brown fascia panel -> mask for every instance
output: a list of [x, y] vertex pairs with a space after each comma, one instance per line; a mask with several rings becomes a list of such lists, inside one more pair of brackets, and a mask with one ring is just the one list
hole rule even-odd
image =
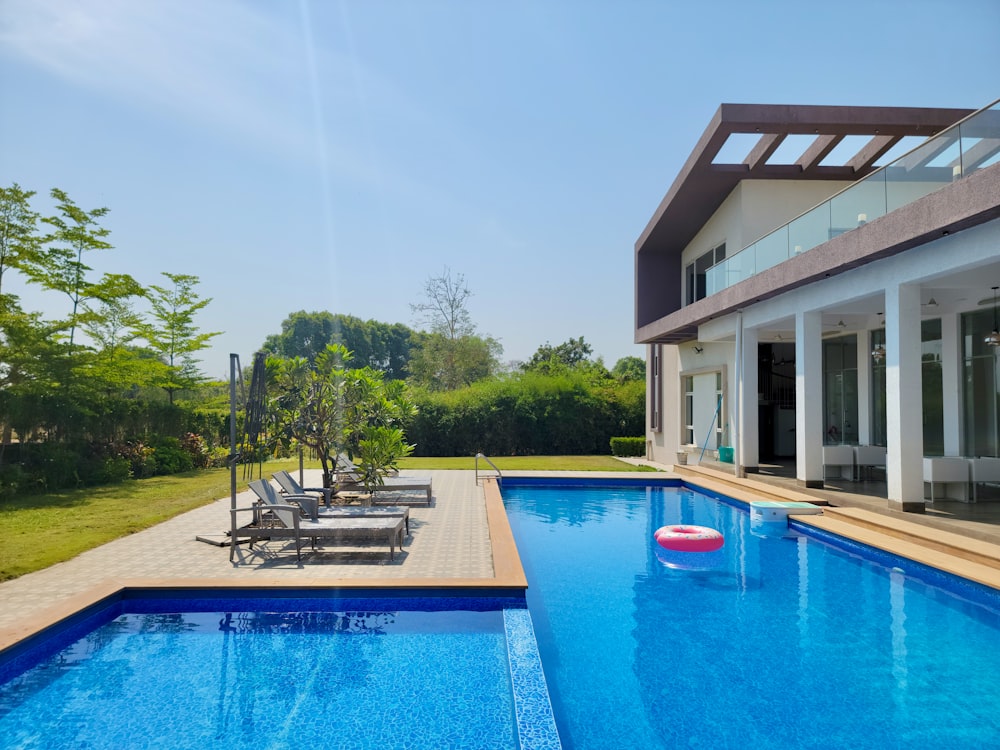
[[972, 174], [852, 231], [842, 234], [819, 246], [781, 263], [733, 286], [637, 328], [634, 339], [636, 343], [678, 343], [696, 338], [697, 327], [707, 321], [808, 284], [908, 250], [949, 234], [1000, 218], [1000, 164], [995, 164]]

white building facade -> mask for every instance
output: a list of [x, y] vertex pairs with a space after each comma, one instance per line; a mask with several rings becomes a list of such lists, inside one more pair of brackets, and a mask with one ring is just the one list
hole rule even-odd
[[[647, 455], [669, 465], [686, 456], [718, 455], [740, 474], [755, 472], [763, 461], [794, 461], [796, 477], [804, 486], [819, 486], [832, 474], [859, 479], [871, 466], [884, 473], [889, 507], [922, 511], [928, 486], [965, 501], [980, 496], [973, 481], [1000, 481], [1000, 465], [971, 459], [1000, 457], [1000, 341], [994, 297], [1000, 288], [1000, 104], [980, 110], [722, 105], [636, 244], [636, 341], [647, 345]], [[741, 162], [725, 157], [742, 138], [746, 148]], [[925, 486], [929, 471], [939, 483]]]

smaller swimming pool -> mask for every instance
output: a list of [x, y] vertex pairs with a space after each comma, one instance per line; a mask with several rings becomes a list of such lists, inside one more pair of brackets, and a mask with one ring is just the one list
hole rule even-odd
[[127, 594], [83, 613], [54, 631], [6, 652], [0, 659], [0, 748], [244, 748], [248, 746], [348, 748], [468, 747], [483, 748], [559, 748], [558, 740], [531, 622], [522, 596], [486, 596], [320, 596], [303, 592], [282, 596], [212, 591], [193, 596], [176, 593]]

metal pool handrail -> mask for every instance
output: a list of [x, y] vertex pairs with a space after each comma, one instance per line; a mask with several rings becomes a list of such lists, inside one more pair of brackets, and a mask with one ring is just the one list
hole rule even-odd
[[479, 484], [479, 472], [478, 465], [480, 457], [496, 471], [498, 479], [498, 483], [502, 484], [502, 474], [496, 466], [488, 457], [481, 453], [477, 453], [475, 457], [476, 483]]

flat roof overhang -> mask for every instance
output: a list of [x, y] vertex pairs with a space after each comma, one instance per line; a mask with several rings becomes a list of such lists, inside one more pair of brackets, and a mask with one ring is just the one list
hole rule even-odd
[[712, 295], [637, 328], [635, 342], [642, 344], [660, 343], [675, 344], [696, 340], [699, 325], [794, 289], [905, 251], [946, 235], [1000, 218], [1000, 164], [994, 164], [879, 218]]
[[[929, 137], [975, 112], [969, 109], [786, 105], [721, 104], [635, 245], [635, 285], [636, 341], [642, 340], [638, 331], [681, 308], [681, 253], [741, 180], [828, 180], [855, 181], [876, 170], [875, 162], [905, 136]], [[715, 163], [715, 159], [730, 136], [738, 133], [760, 136], [754, 146], [741, 163]], [[789, 135], [815, 135], [811, 145], [791, 164], [768, 164], [768, 160]], [[822, 163], [846, 136], [866, 136], [869, 140], [842, 165], [826, 165]]]

